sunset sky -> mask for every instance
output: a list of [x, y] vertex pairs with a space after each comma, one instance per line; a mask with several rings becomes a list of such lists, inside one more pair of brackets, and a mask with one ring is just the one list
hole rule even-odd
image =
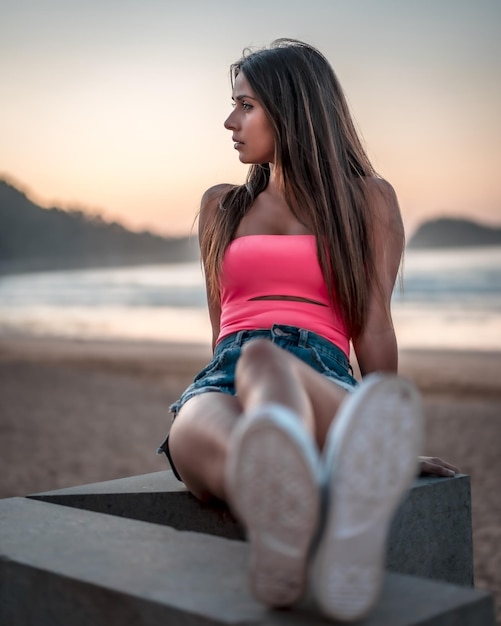
[[243, 182], [246, 172], [222, 123], [231, 109], [228, 68], [246, 46], [262, 46], [281, 36], [300, 38], [319, 47], [332, 63], [343, 86], [367, 148], [377, 170], [395, 186], [409, 233], [424, 219], [440, 215], [468, 216], [501, 226], [501, 0], [250, 0], [85, 0], [0, 0], [0, 175], [25, 189], [34, 200], [46, 206], [86, 208], [134, 228], [148, 228], [167, 235], [189, 232], [204, 189], [218, 182]]

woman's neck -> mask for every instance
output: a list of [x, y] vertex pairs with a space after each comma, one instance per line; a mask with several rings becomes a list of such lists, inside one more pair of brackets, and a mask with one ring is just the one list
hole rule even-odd
[[279, 173], [278, 169], [274, 165], [273, 163], [270, 163], [270, 177], [267, 185], [266, 190], [271, 196], [278, 197], [283, 199], [284, 197], [283, 180]]

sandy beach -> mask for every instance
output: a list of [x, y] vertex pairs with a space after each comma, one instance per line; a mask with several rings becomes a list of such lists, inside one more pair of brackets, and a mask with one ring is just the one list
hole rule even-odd
[[[0, 336], [0, 497], [21, 496], [37, 492], [167, 469], [165, 460], [154, 453], [167, 431], [170, 423], [168, 407], [210, 356], [209, 346], [187, 344], [65, 340]], [[499, 486], [501, 471], [501, 352], [401, 351], [401, 373], [414, 380], [423, 393], [426, 419], [426, 454], [440, 456], [458, 465], [472, 479], [473, 530], [476, 586], [496, 593], [498, 620], [501, 624], [501, 501]]]

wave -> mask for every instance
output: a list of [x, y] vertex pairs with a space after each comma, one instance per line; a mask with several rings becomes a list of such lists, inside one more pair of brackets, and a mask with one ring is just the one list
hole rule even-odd
[[[0, 332], [14, 332], [96, 338], [102, 337], [194, 341], [209, 341], [210, 334], [203, 275], [197, 262], [178, 265], [163, 265], [49, 272], [0, 277]], [[404, 290], [395, 289], [392, 304], [395, 324], [401, 345], [416, 347], [459, 347], [483, 349], [501, 349], [501, 247], [460, 250], [419, 250], [407, 252], [404, 265]]]

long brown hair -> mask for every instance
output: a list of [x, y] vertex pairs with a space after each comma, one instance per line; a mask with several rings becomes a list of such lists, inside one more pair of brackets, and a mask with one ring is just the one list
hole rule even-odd
[[[298, 40], [280, 39], [273, 42], [269, 48], [247, 53], [231, 67], [232, 85], [239, 72], [243, 72], [269, 118], [275, 137], [275, 166], [286, 201], [295, 217], [312, 231], [317, 240], [317, 254], [332, 302], [336, 305], [353, 338], [363, 329], [367, 316], [371, 287], [377, 282], [371, 231], [371, 218], [364, 190], [366, 178], [376, 175], [356, 132], [343, 91], [333, 70], [326, 58], [315, 48]], [[225, 250], [234, 236], [238, 225], [257, 197], [267, 186], [270, 175], [269, 165], [250, 165], [245, 184], [231, 188], [222, 195], [214, 217], [203, 231], [200, 244], [210, 297], [217, 297], [219, 292], [219, 274]]]

